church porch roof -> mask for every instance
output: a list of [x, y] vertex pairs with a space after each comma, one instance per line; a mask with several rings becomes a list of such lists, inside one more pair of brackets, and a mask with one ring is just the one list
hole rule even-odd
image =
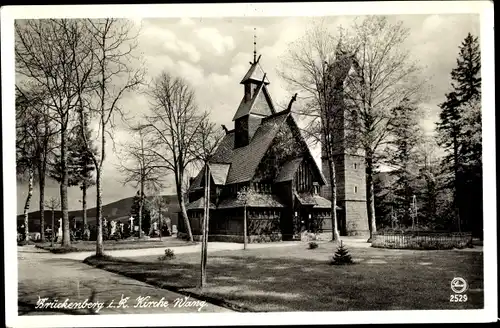
[[[199, 198], [199, 199], [189, 203], [186, 205], [186, 209], [189, 210], [204, 209], [205, 203], [205, 198], [203, 197]], [[215, 209], [215, 205], [214, 204], [210, 202], [209, 207], [211, 209]]]
[[298, 168], [303, 160], [303, 157], [298, 157], [300, 158], [295, 158], [290, 160], [283, 164], [283, 165], [275, 181], [276, 182], [283, 182], [293, 180], [295, 174]]
[[[261, 207], [276, 208], [280, 208], [285, 207], [278, 199], [275, 195], [269, 194], [254, 194], [247, 202], [247, 207]], [[244, 206], [244, 202], [234, 198], [231, 199], [225, 199], [219, 204], [217, 208], [220, 209], [235, 208], [239, 208]]]

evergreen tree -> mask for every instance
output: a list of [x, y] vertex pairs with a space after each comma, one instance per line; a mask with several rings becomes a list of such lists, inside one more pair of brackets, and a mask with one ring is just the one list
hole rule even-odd
[[[71, 130], [68, 136], [68, 152], [67, 165], [69, 178], [68, 183], [69, 186], [79, 186], [82, 191], [82, 193], [83, 227], [87, 228], [87, 218], [86, 197], [88, 188], [96, 184], [95, 183], [92, 172], [96, 169], [92, 159], [92, 154], [97, 154], [97, 149], [93, 144], [91, 137], [91, 132], [88, 126], [88, 116], [84, 114], [83, 122], [78, 122]], [[58, 155], [52, 164], [49, 170], [49, 176], [56, 180], [57, 182], [61, 182], [61, 165]], [[86, 145], [90, 147], [88, 149]]]
[[340, 265], [353, 264], [352, 258], [347, 249], [343, 244], [342, 240], [340, 244], [340, 245], [335, 253], [333, 258], [331, 264], [336, 265]]
[[[477, 199], [478, 194], [482, 196], [482, 166], [481, 151], [482, 147], [480, 133], [481, 129], [480, 120], [481, 115], [479, 101], [481, 95], [480, 54], [478, 39], [469, 33], [462, 43], [457, 61], [457, 67], [452, 70], [451, 74], [452, 80], [452, 91], [446, 95], [446, 101], [440, 104], [441, 111], [438, 125], [439, 141], [448, 153], [444, 158], [442, 163], [443, 171], [448, 178], [447, 186], [453, 189], [453, 212], [455, 213], [457, 229], [473, 229], [479, 232], [482, 221], [482, 216], [476, 213], [482, 213], [482, 199]], [[475, 217], [480, 217], [480, 220], [471, 221]], [[471, 193], [473, 189], [475, 193]]]
[[479, 43], [478, 38], [473, 36], [469, 33], [462, 43], [460, 50], [459, 56], [457, 59], [457, 67], [452, 70], [451, 75], [454, 82], [452, 84], [455, 91], [459, 96], [460, 103], [465, 103], [472, 99], [472, 98], [480, 96], [481, 92], [481, 79], [480, 74], [481, 64]]
[[[80, 180], [79, 165], [79, 140], [78, 131], [77, 127], [73, 127], [67, 135], [66, 148], [67, 146], [67, 156], [66, 165], [68, 173], [68, 186], [70, 187], [79, 185]], [[62, 166], [60, 152], [55, 151], [55, 155], [52, 161], [49, 165], [48, 175], [53, 179], [59, 183], [61, 183], [62, 179]]]
[[391, 113], [392, 117], [389, 130], [392, 136], [391, 140], [390, 149], [388, 152], [388, 163], [396, 169], [391, 172], [395, 177], [393, 188], [395, 198], [394, 201], [397, 208], [403, 215], [403, 221], [406, 225], [410, 225], [412, 221], [410, 217], [410, 209], [413, 197], [417, 192], [416, 183], [419, 175], [419, 171], [418, 167], [419, 163], [419, 144], [422, 140], [423, 134], [419, 124], [420, 113], [417, 107], [404, 100], [401, 105], [392, 109]]

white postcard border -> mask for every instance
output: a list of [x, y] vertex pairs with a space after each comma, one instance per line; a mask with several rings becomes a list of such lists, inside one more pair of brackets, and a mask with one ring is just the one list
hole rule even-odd
[[[494, 75], [493, 27], [493, 3], [485, 1], [439, 1], [432, 2], [409, 1], [403, 2], [302, 3], [220, 4], [166, 5], [41, 6], [31, 6], [5, 7], [1, 8], [2, 93], [4, 210], [4, 236], [6, 325], [15, 327], [26, 326], [36, 327], [136, 326], [197, 326], [309, 324], [400, 323], [458, 322], [474, 322], [497, 321], [496, 186]], [[10, 190], [15, 187], [15, 135], [14, 102], [14, 19], [27, 18], [126, 17], [130, 18], [159, 17], [308, 16], [396, 14], [423, 14], [444, 13], [448, 14], [479, 13], [481, 18], [482, 87], [483, 123], [484, 211], [484, 284], [485, 310], [460, 310], [321, 312], [314, 312], [314, 318], [302, 312], [268, 313], [178, 314], [80, 316], [76, 318], [68, 316], [17, 316], [17, 261], [15, 231], [15, 220], [8, 219], [16, 216], [15, 208], [16, 194]]]

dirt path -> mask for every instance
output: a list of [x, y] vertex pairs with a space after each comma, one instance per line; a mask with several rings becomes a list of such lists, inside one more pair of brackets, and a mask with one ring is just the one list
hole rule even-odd
[[[228, 312], [230, 310], [190, 298], [186, 300], [185, 296], [165, 290], [128, 278], [89, 266], [78, 261], [60, 258], [56, 255], [30, 246], [18, 247], [18, 293], [19, 315], [60, 314], [91, 314], [93, 310], [82, 309], [85, 305], [99, 310], [97, 314], [108, 314], [131, 313], [135, 314], [164, 313], [224, 312]], [[62, 303], [68, 299], [66, 308], [55, 309], [48, 305], [49, 301]], [[44, 304], [49, 307], [45, 309], [36, 308], [37, 301], [40, 307], [43, 298], [47, 298]], [[127, 301], [118, 306], [119, 302], [129, 296]], [[81, 307], [77, 309], [71, 308], [77, 306]], [[143, 298], [138, 300], [138, 296]]]
[[[143, 248], [139, 249], [109, 250], [104, 250], [105, 254], [115, 257], [125, 257], [129, 258], [147, 256], [156, 256], [163, 255], [165, 251], [165, 248]], [[208, 242], [208, 253], [227, 250], [239, 250], [243, 249], [243, 244], [239, 243], [219, 242]], [[95, 251], [75, 252], [63, 254], [54, 254], [57, 258], [77, 260], [81, 261], [90, 256], [95, 254]], [[173, 250], [175, 254], [200, 253], [201, 249], [201, 244], [173, 247], [167, 247]], [[273, 243], [251, 244], [247, 245], [249, 249], [263, 248], [282, 247], [297, 245], [297, 242], [280, 242], [278, 243]]]

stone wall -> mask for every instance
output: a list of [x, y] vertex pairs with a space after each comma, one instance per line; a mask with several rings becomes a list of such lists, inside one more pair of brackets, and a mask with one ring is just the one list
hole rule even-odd
[[344, 205], [346, 213], [346, 231], [348, 236], [368, 236], [369, 232], [368, 219], [366, 205], [366, 201], [346, 201]]
[[366, 183], [365, 160], [363, 157], [350, 155], [344, 155], [344, 180], [343, 197], [339, 199], [348, 201], [353, 200], [362, 201], [366, 201]]
[[[342, 217], [345, 217], [345, 223], [340, 221], [340, 215], [338, 224], [340, 233], [344, 233], [347, 235], [364, 235], [369, 233], [366, 202], [366, 184], [365, 161], [363, 156], [346, 154], [336, 155], [335, 164], [337, 188], [337, 203], [342, 209], [343, 213]], [[321, 194], [324, 198], [331, 199], [331, 189], [329, 183], [321, 189]], [[328, 182], [329, 176], [327, 160], [323, 160], [322, 164], [323, 172]], [[345, 232], [341, 228], [345, 224]]]

